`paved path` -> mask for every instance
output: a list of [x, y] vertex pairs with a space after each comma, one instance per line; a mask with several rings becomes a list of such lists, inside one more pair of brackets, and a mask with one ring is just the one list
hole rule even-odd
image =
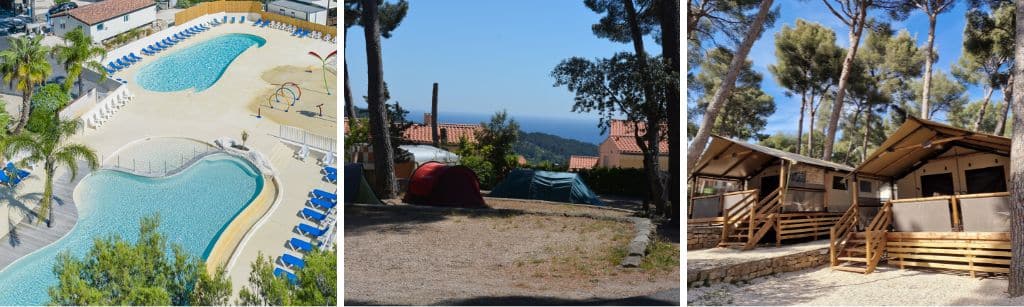
[[[54, 196], [56, 200], [52, 207], [54, 220], [51, 227], [47, 227], [45, 223], [37, 223], [37, 217], [34, 212], [30, 212], [25, 219], [13, 227], [13, 230], [0, 240], [0, 270], [26, 255], [46, 246], [62, 238], [73, 229], [77, 222], [78, 216], [78, 209], [72, 197], [74, 188], [90, 171], [84, 164], [79, 169], [75, 181], [69, 181], [70, 171], [58, 172], [54, 181]], [[41, 193], [28, 193], [19, 195], [23, 202], [38, 203], [41, 198]], [[38, 168], [38, 173], [31, 176], [43, 176], [42, 169]]]

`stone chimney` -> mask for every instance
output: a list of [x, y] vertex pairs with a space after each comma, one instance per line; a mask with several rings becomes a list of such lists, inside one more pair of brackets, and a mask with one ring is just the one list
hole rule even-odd
[[423, 114], [423, 121], [424, 125], [431, 126], [433, 126], [432, 121], [432, 114], [428, 112]]

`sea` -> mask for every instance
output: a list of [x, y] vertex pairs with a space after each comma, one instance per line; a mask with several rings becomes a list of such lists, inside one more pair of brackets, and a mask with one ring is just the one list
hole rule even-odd
[[[597, 145], [607, 138], [601, 134], [601, 130], [598, 126], [599, 118], [582, 117], [545, 117], [532, 115], [520, 115], [509, 113], [510, 117], [518, 123], [522, 131], [529, 132], [540, 132]], [[442, 123], [479, 124], [483, 122], [489, 122], [492, 114], [443, 111], [439, 112], [438, 121]], [[425, 113], [430, 111], [418, 110], [410, 110], [406, 117], [411, 122], [423, 123]]]

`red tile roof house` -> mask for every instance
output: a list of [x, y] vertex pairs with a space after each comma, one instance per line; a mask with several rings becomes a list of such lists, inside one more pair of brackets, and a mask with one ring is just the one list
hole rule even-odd
[[52, 29], [56, 35], [62, 37], [67, 33], [77, 28], [81, 28], [95, 43], [100, 43], [119, 34], [138, 28], [149, 28], [156, 18], [156, 3], [152, 0], [107, 0], [82, 6], [78, 8], [54, 15], [51, 19]]
[[575, 171], [585, 169], [591, 169], [595, 167], [598, 163], [599, 157], [591, 156], [583, 156], [571, 155], [568, 166], [568, 171]]
[[[463, 124], [441, 123], [438, 125], [439, 133], [439, 147], [449, 151], [455, 151], [458, 147], [461, 138], [466, 138], [469, 143], [477, 143], [475, 133], [483, 128], [478, 124]], [[407, 142], [418, 145], [433, 145], [432, 136], [431, 115], [430, 113], [425, 113], [423, 122], [427, 124], [414, 124], [405, 131], [403, 137]], [[527, 160], [520, 154], [517, 158], [519, 165], [527, 165]], [[344, 133], [348, 133], [348, 118], [344, 119]]]
[[[610, 125], [608, 138], [599, 145], [599, 156], [595, 166], [605, 167], [636, 168], [643, 168], [643, 156], [639, 146], [636, 145], [633, 129], [634, 125], [622, 120], [613, 120]], [[669, 148], [667, 140], [661, 140], [659, 143], [659, 170], [668, 171]], [[640, 123], [638, 126], [641, 137], [645, 133], [646, 129], [644, 124]], [[667, 131], [667, 126], [661, 130]], [[572, 160], [570, 160], [570, 169], [572, 166]], [[581, 168], [586, 165], [578, 164]], [[581, 163], [586, 160], [582, 160], [578, 163]]]

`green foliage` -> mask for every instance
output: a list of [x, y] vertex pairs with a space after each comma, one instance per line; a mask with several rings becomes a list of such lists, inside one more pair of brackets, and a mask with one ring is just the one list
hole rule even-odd
[[596, 156], [598, 152], [598, 146], [596, 145], [571, 139], [562, 138], [554, 135], [537, 132], [527, 132], [519, 131], [519, 139], [515, 144], [513, 149], [516, 154], [523, 155], [526, 160], [531, 163], [539, 163], [546, 162], [558, 164], [566, 168], [570, 155], [579, 155]]
[[581, 177], [581, 178], [595, 193], [603, 195], [615, 195], [648, 198], [649, 192], [647, 177], [643, 169], [625, 168], [613, 168], [597, 167], [595, 168], [576, 171]]
[[[106, 50], [99, 46], [93, 45], [92, 39], [84, 33], [81, 28], [77, 28], [65, 34], [64, 39], [67, 44], [55, 46], [53, 51], [59, 62], [63, 64], [65, 69], [68, 73], [64, 86], [69, 93], [73, 84], [77, 84], [79, 96], [81, 96], [83, 90], [80, 76], [84, 69], [88, 68], [100, 74], [101, 79], [106, 77], [107, 72], [103, 65], [97, 61], [92, 59], [98, 58], [102, 58], [106, 56]], [[133, 29], [130, 33], [138, 33], [139, 29]]]
[[[408, 9], [408, 2], [405, 0], [400, 0], [394, 4], [381, 0], [378, 6], [378, 21], [380, 28], [380, 33], [383, 38], [390, 38], [392, 32], [400, 25], [407, 13]], [[346, 31], [353, 26], [362, 24], [361, 18], [362, 14], [362, 4], [360, 0], [345, 0], [344, 7], [345, 27]]]
[[774, 75], [779, 84], [795, 93], [816, 95], [821, 94], [838, 79], [844, 50], [835, 44], [835, 33], [830, 29], [819, 24], [798, 19], [795, 27], [784, 26], [782, 30], [775, 36], [775, 46], [776, 64], [768, 66], [769, 71]]
[[[706, 50], [731, 45], [739, 45], [745, 35], [749, 32], [749, 28], [755, 18], [761, 1], [757, 0], [687, 0], [687, 28], [688, 70], [693, 71], [698, 68]], [[771, 29], [780, 13], [778, 7], [769, 14], [763, 25], [763, 29]], [[723, 36], [727, 40], [720, 40]]]
[[[761, 74], [752, 69], [752, 61], [746, 60], [736, 81], [735, 88], [727, 99], [730, 107], [722, 109], [719, 114], [712, 133], [732, 138], [743, 139], [768, 137], [761, 133], [767, 123], [767, 117], [774, 113], [776, 109], [773, 97], [762, 91], [760, 85], [762, 78]], [[690, 113], [702, 116], [723, 78], [727, 73], [733, 56], [731, 52], [724, 48], [717, 48], [707, 53], [700, 72], [695, 79], [705, 94], [697, 100], [696, 108], [690, 108]]]
[[56, 0], [53, 2], [57, 5], [65, 3], [71, 2], [71, 0]]
[[759, 141], [759, 145], [760, 145], [780, 150], [788, 152], [795, 152], [797, 145], [798, 141], [795, 135], [785, 133], [780, 131], [768, 137], [764, 138]]
[[28, 116], [31, 112], [30, 97], [34, 90], [36, 85], [41, 84], [52, 72], [48, 59], [50, 48], [41, 44], [42, 34], [30, 37], [12, 37], [8, 39], [9, 48], [0, 51], [0, 72], [3, 76], [3, 81], [11, 84], [18, 90], [22, 92], [22, 99], [21, 114], [17, 125], [12, 129], [13, 134], [19, 134], [27, 122]]
[[[980, 100], [969, 103], [959, 112], [950, 113], [947, 117], [948, 121], [952, 126], [961, 128], [970, 129], [980, 113], [981, 106], [985, 102]], [[1004, 106], [1004, 102], [990, 102], [983, 119], [980, 123], [978, 131], [988, 132], [994, 130], [1001, 115], [999, 112]]]
[[493, 146], [480, 143], [475, 144], [468, 142], [466, 138], [461, 138], [458, 147], [455, 152], [460, 158], [459, 164], [471, 169], [475, 172], [479, 180], [482, 189], [491, 189], [497, 182], [497, 176], [494, 164], [486, 158], [492, 156]]
[[[94, 240], [94, 245], [82, 259], [76, 258], [67, 250], [59, 254], [53, 271], [57, 276], [60, 283], [49, 288], [50, 304], [61, 305], [218, 305], [226, 302], [231, 293], [231, 286], [222, 266], [212, 277], [207, 273], [206, 266], [200, 258], [188, 254], [178, 244], [173, 244], [168, 248], [167, 240], [157, 229], [160, 223], [158, 216], [142, 218], [139, 238], [134, 244], [115, 234]], [[172, 251], [171, 255], [166, 254], [168, 249]]]
[[[929, 118], [934, 118], [935, 115], [941, 112], [948, 115], [953, 113], [962, 112], [963, 107], [967, 104], [968, 99], [965, 87], [947, 74], [937, 69], [933, 74], [931, 81], [931, 85], [929, 103]], [[906, 106], [908, 111], [912, 114], [920, 114], [920, 95], [923, 84], [919, 81], [913, 81], [911, 85], [914, 95], [911, 96], [914, 103]]]
[[51, 83], [39, 88], [33, 96], [31, 101], [32, 109], [26, 128], [29, 131], [36, 133], [41, 133], [55, 129], [56, 124], [55, 120], [58, 112], [66, 106], [70, 102], [71, 98], [60, 85]]
[[252, 288], [245, 286], [240, 291], [238, 305], [291, 305], [320, 306], [334, 306], [338, 304], [337, 283], [337, 257], [336, 250], [330, 249], [317, 249], [306, 254], [303, 258], [306, 266], [295, 271], [299, 283], [293, 286], [285, 277], [278, 277], [273, 274], [274, 266], [270, 258], [260, 253], [256, 261], [251, 264], [252, 269], [249, 279]]
[[481, 152], [484, 159], [492, 165], [495, 177], [495, 183], [501, 180], [514, 168], [518, 165], [516, 155], [513, 150], [513, 146], [518, 140], [519, 125], [516, 121], [508, 116], [507, 112], [503, 110], [495, 113], [487, 123], [481, 123], [482, 129], [476, 131], [475, 137], [478, 143], [488, 149]]
[[368, 119], [365, 117], [357, 117], [355, 118], [350, 118], [348, 122], [348, 132], [345, 133], [344, 138], [344, 143], [345, 161], [352, 161], [352, 155], [354, 155], [356, 144], [369, 144], [369, 128]]

